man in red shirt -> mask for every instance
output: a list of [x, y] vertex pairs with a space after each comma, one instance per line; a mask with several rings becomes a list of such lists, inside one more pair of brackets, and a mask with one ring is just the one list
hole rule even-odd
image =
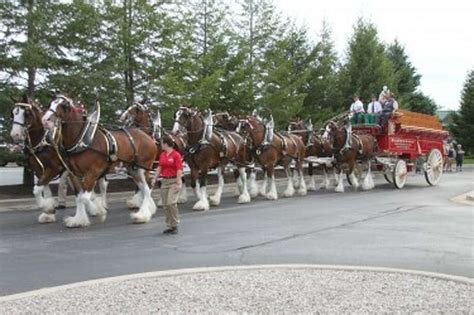
[[161, 146], [163, 151], [160, 155], [159, 160], [159, 166], [157, 167], [156, 174], [152, 182], [153, 187], [158, 177], [161, 177], [161, 191], [160, 189], [163, 207], [165, 212], [167, 229], [162, 233], [167, 234], [178, 234], [179, 215], [177, 203], [182, 184], [182, 176], [183, 168], [182, 157], [179, 152], [173, 148], [174, 143], [171, 138], [164, 136], [161, 142]]

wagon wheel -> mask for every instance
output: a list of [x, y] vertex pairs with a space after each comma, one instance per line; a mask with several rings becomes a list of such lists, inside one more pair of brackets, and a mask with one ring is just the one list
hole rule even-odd
[[[356, 163], [354, 167], [354, 174], [358, 180], [360, 180], [362, 176], [363, 172], [362, 165], [358, 163]], [[352, 186], [352, 183], [349, 174], [346, 174], [346, 178], [349, 184]]]
[[443, 157], [441, 152], [437, 149], [433, 149], [428, 152], [426, 157], [426, 161], [424, 170], [425, 178], [429, 185], [437, 185], [442, 175], [443, 171]]
[[408, 172], [406, 162], [401, 159], [396, 162], [396, 163], [392, 172], [392, 180], [395, 187], [399, 189], [403, 188], [405, 184]]

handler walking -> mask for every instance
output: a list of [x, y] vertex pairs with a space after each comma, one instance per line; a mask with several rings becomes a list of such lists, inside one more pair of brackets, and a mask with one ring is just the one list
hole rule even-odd
[[162, 233], [167, 234], [178, 234], [179, 214], [177, 204], [180, 190], [182, 186], [182, 174], [183, 166], [181, 154], [173, 148], [173, 140], [167, 136], [163, 137], [161, 146], [163, 151], [160, 156], [159, 161], [159, 165], [156, 171], [156, 174], [152, 182], [153, 187], [158, 177], [161, 177], [161, 187], [160, 191], [166, 220], [167, 229]]

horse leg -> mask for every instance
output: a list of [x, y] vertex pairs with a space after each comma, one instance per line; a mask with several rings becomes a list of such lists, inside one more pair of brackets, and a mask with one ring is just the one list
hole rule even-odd
[[238, 199], [238, 203], [247, 203], [251, 201], [251, 197], [248, 190], [247, 183], [247, 175], [245, 167], [240, 167], [238, 170], [240, 175], [239, 178], [241, 178], [242, 186], [241, 193]]
[[323, 165], [323, 180], [321, 184], [320, 183], [320, 188], [325, 188], [323, 189], [329, 190], [331, 185], [330, 182], [327, 170], [327, 166], [325, 165]]
[[286, 165], [285, 167], [285, 171], [287, 178], [287, 187], [283, 194], [284, 197], [290, 197], [294, 195], [295, 191], [293, 184], [293, 179], [292, 177], [290, 165]]
[[94, 217], [98, 217], [100, 222], [104, 222], [107, 216], [107, 210], [106, 205], [102, 196], [95, 197], [94, 188], [98, 180], [99, 182], [99, 189], [106, 189], [106, 184], [100, 183], [100, 179], [95, 179], [97, 178], [90, 177], [85, 179], [83, 184], [84, 188], [84, 191], [82, 195], [82, 201], [84, 205], [86, 210], [88, 211], [90, 215]]
[[207, 170], [202, 170], [200, 175], [199, 178], [199, 184], [198, 182], [196, 186], [196, 190], [197, 192], [199, 188], [198, 200], [193, 207], [193, 210], [209, 210], [210, 206], [209, 207], [209, 202], [207, 194], [206, 180], [207, 174]]
[[309, 183], [307, 187], [307, 190], [312, 191], [317, 191], [317, 190], [314, 173], [313, 167], [313, 163], [310, 162], [308, 165], [308, 174], [310, 178]]
[[262, 184], [259, 191], [260, 195], [265, 196], [266, 196], [267, 192], [267, 183], [269, 180], [268, 176], [268, 172], [266, 168], [263, 168], [264, 176]]
[[51, 191], [49, 187], [49, 181], [52, 177], [49, 170], [46, 170], [45, 172], [38, 181], [38, 184], [34, 186], [33, 191], [34, 196], [36, 200], [37, 205], [42, 211], [38, 218], [38, 223], [50, 223], [56, 221], [55, 216], [55, 201], [52, 195]]
[[303, 196], [307, 194], [307, 189], [305, 181], [304, 174], [303, 164], [301, 161], [297, 163], [297, 169], [299, 177], [299, 184], [297, 190], [297, 194], [301, 196]]
[[342, 173], [343, 175], [343, 171], [342, 168], [338, 168], [338, 173], [336, 177], [337, 179], [337, 186], [335, 187], [335, 191], [338, 192], [343, 193], [344, 191], [343, 178]]
[[108, 209], [107, 198], [107, 192], [108, 184], [109, 184], [105, 176], [101, 178], [100, 178], [98, 182], [100, 195], [95, 198], [94, 202], [96, 205], [97, 209]]
[[[92, 195], [92, 191], [95, 185], [96, 178], [92, 175], [88, 175], [90, 176], [86, 176], [80, 185], [81, 189], [79, 193], [76, 198], [76, 212], [73, 217], [69, 216], [64, 219], [65, 225], [70, 228], [89, 226], [90, 222], [86, 211], [86, 207], [88, 207], [91, 213], [100, 213], [95, 204], [91, 200]], [[104, 209], [104, 210], [106, 214], [106, 210]], [[105, 216], [102, 217], [105, 219]]]
[[353, 162], [349, 164], [349, 173], [348, 173], [353, 187], [356, 191], [360, 185], [358, 180], [354, 173], [355, 165], [356, 162], [354, 160]]
[[221, 201], [221, 197], [223, 192], [224, 186], [224, 180], [223, 171], [224, 167], [219, 167], [217, 168], [218, 182], [218, 186], [216, 191], [214, 195], [209, 198], [210, 200], [210, 204], [214, 206], [218, 206], [219, 205]]
[[145, 223], [149, 222], [152, 216], [156, 211], [156, 205], [153, 200], [151, 196], [151, 191], [148, 185], [146, 178], [146, 171], [143, 169], [136, 170], [128, 170], [135, 179], [142, 194], [143, 200], [140, 206], [138, 211], [130, 214], [133, 223]]
[[368, 170], [366, 176], [365, 176], [361, 186], [363, 190], [369, 190], [374, 188], [374, 183], [371, 172], [371, 162], [369, 159], [368, 164]]
[[267, 172], [267, 176], [269, 183], [268, 183], [270, 188], [268, 193], [266, 194], [266, 198], [270, 200], [276, 200], [278, 199], [278, 195], [276, 187], [274, 172], [273, 166], [269, 166], [266, 171]]
[[240, 174], [239, 169], [234, 169], [233, 174], [234, 172], [234, 178], [236, 182], [236, 188], [237, 188], [235, 192], [235, 196], [237, 197], [241, 195], [242, 191], [243, 183], [242, 177]]
[[297, 164], [296, 164], [292, 171], [293, 183], [293, 187], [296, 189], [298, 189], [300, 184], [300, 181], [298, 168]]
[[[186, 203], [188, 198], [187, 193], [187, 189], [186, 185], [185, 178], [186, 177], [182, 176], [182, 186], [179, 195], [178, 200], [178, 204], [181, 204]], [[161, 199], [160, 200], [161, 202]]]
[[339, 173], [339, 169], [338, 171], [337, 167], [333, 167], [334, 183], [335, 186], [336, 188], [339, 182], [339, 176], [342, 176], [342, 171], [340, 175]]
[[257, 197], [259, 193], [256, 178], [256, 171], [254, 167], [253, 166], [250, 170], [249, 182], [248, 183], [249, 191], [251, 198], [253, 198]]

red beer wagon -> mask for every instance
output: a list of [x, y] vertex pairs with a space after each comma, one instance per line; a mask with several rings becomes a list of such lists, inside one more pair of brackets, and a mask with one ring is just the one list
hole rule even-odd
[[[421, 157], [423, 160], [423, 169], [426, 181], [431, 185], [436, 185], [442, 177], [444, 161], [447, 155], [445, 148], [444, 141], [448, 138], [449, 133], [443, 129], [441, 124], [438, 118], [434, 116], [402, 110], [393, 113], [385, 127], [381, 128], [378, 124], [362, 124], [352, 125], [353, 134], [370, 134], [376, 137], [377, 141], [376, 168], [384, 173], [384, 177], [389, 183], [393, 183], [395, 187], [401, 189], [406, 183], [407, 173], [415, 169], [417, 159]], [[366, 119], [367, 122], [372, 119]]]

